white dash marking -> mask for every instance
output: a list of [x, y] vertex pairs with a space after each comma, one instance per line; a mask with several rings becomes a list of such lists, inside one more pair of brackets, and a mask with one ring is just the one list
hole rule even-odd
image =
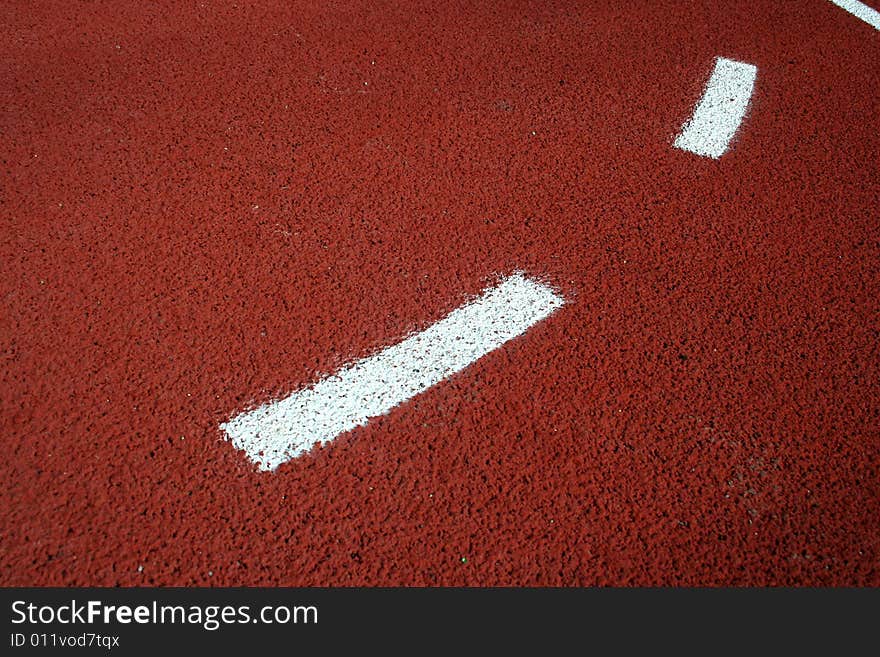
[[366, 424], [370, 418], [385, 414], [395, 407], [465, 368], [547, 317], [564, 304], [565, 300], [545, 285], [516, 272], [428, 328], [372, 355], [344, 366], [335, 373], [278, 401], [271, 402], [235, 417], [221, 426], [235, 447], [242, 450], [263, 470], [273, 470], [283, 463], [309, 451], [314, 445], [332, 440], [342, 433]]
[[674, 144], [679, 149], [686, 150], [705, 157], [718, 158], [725, 153], [731, 140], [742, 121], [751, 97], [757, 73], [757, 66], [720, 57], [718, 57], [712, 74], [700, 101], [697, 105], [691, 118], [684, 125]]
[[834, 4], [843, 9], [872, 26], [876, 29], [880, 31], [880, 12], [872, 8], [857, 0], [829, 0]]

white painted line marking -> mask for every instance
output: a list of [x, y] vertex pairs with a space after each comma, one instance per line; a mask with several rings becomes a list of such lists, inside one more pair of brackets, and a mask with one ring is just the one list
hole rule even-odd
[[498, 285], [483, 292], [479, 297], [460, 307], [432, 326], [370, 356], [347, 365], [328, 377], [283, 399], [241, 414], [221, 426], [235, 447], [243, 450], [263, 470], [273, 470], [283, 463], [308, 451], [316, 444], [332, 440], [342, 433], [366, 424], [370, 418], [385, 414], [398, 405], [465, 368], [550, 315], [565, 303], [551, 288], [517, 273], [506, 278]]
[[876, 29], [880, 31], [880, 12], [872, 8], [857, 0], [829, 0], [834, 4], [843, 9], [872, 26]]
[[683, 127], [674, 144], [677, 148], [689, 151], [705, 157], [718, 158], [727, 150], [729, 143], [742, 121], [751, 97], [757, 73], [756, 66], [724, 58], [718, 57], [713, 71], [700, 102], [696, 106], [692, 118]]

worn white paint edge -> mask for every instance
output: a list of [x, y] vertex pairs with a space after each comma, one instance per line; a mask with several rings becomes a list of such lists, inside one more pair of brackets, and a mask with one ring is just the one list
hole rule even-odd
[[705, 157], [718, 158], [726, 151], [745, 114], [752, 94], [757, 73], [757, 66], [721, 57], [718, 57], [712, 74], [701, 99], [695, 108], [692, 118], [685, 123], [674, 144], [678, 149], [686, 150]]
[[880, 31], [880, 12], [857, 0], [829, 0], [834, 4], [867, 23], [876, 29]]
[[283, 463], [309, 451], [314, 445], [332, 440], [342, 433], [367, 423], [370, 418], [385, 414], [398, 405], [463, 369], [547, 317], [564, 304], [565, 300], [546, 285], [516, 272], [428, 328], [372, 355], [347, 365], [328, 377], [281, 400], [272, 402], [236, 416], [221, 426], [235, 447], [242, 450], [263, 470], [273, 470]]

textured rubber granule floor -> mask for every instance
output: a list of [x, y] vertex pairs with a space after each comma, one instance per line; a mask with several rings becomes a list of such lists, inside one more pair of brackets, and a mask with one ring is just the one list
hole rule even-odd
[[[0, 9], [5, 36], [0, 45], [0, 334], [2, 413], [0, 584], [7, 585], [880, 585], [880, 242], [877, 217], [880, 204], [880, 32], [827, 1], [576, 2], [211, 2], [183, 3], [9, 2]], [[272, 472], [262, 472], [227, 440], [219, 426], [243, 410], [284, 396], [443, 317], [516, 270], [549, 283], [568, 301], [552, 316], [440, 385]], [[714, 160], [673, 147], [719, 56], [753, 64], [759, 70], [747, 115], [727, 153]]]

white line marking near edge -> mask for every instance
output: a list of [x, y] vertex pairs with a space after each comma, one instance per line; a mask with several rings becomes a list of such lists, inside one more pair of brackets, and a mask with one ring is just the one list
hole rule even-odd
[[872, 26], [876, 29], [880, 31], [880, 12], [872, 8], [857, 0], [829, 0], [834, 4], [843, 9]]
[[508, 277], [428, 328], [374, 354], [345, 366], [335, 373], [283, 399], [241, 414], [221, 426], [235, 447], [243, 450], [263, 470], [273, 470], [283, 463], [308, 451], [316, 444], [332, 440], [342, 433], [366, 424], [370, 418], [385, 414], [398, 405], [465, 368], [550, 315], [566, 302], [549, 287], [517, 273]]
[[730, 141], [741, 124], [751, 97], [757, 73], [756, 66], [724, 58], [718, 57], [712, 74], [701, 99], [695, 108], [692, 118], [685, 123], [674, 144], [677, 148], [689, 151], [699, 155], [718, 159], [727, 149]]

